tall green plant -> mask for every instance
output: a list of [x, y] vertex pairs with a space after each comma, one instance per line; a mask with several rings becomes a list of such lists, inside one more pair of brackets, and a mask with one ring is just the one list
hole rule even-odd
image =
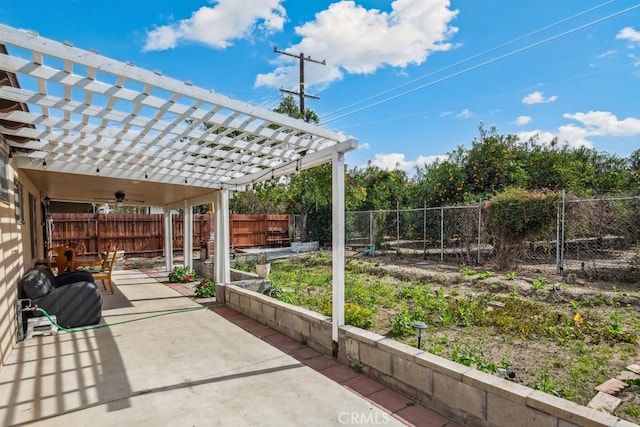
[[513, 265], [516, 260], [521, 257], [526, 240], [544, 235], [555, 227], [556, 222], [558, 194], [539, 191], [530, 191], [520, 188], [509, 188], [491, 199], [487, 205], [486, 213], [488, 229], [495, 248], [499, 268], [507, 268]]

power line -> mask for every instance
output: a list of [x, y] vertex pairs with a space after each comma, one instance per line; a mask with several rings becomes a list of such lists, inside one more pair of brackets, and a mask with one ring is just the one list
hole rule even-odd
[[[321, 122], [322, 125], [373, 107], [387, 102], [428, 87], [442, 82], [501, 60], [514, 55], [568, 35], [631, 11], [640, 8], [640, 4], [636, 5], [571, 29], [515, 50], [462, 70], [448, 75], [441, 78], [389, 97], [354, 110]], [[368, 100], [387, 93], [396, 89], [391, 89], [375, 96], [368, 98]], [[437, 73], [438, 72], [434, 72], [413, 81], [412, 83]], [[449, 68], [462, 62], [466, 62], [468, 59], [444, 68]], [[398, 87], [399, 89], [411, 83], [407, 83]], [[470, 58], [474, 58], [485, 53], [482, 53]], [[493, 48], [486, 52], [492, 51], [498, 48]], [[352, 105], [358, 105], [365, 101], [363, 101]], [[343, 110], [349, 107], [346, 107], [339, 111]]]

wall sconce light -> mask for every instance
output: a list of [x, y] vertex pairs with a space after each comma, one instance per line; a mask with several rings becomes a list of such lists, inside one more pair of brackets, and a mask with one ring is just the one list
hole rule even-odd
[[421, 348], [421, 344], [422, 334], [425, 329], [426, 331], [427, 325], [423, 322], [419, 321], [415, 321], [413, 324], [414, 329], [416, 330], [417, 342], [417, 348]]

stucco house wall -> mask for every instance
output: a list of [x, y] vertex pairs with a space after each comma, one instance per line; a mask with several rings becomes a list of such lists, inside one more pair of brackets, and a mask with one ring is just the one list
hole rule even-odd
[[[6, 176], [9, 188], [9, 202], [0, 199], [0, 366], [4, 365], [17, 339], [17, 326], [15, 310], [15, 302], [17, 298], [17, 284], [24, 271], [34, 265], [36, 260], [43, 257], [42, 216], [40, 207], [41, 195], [39, 191], [24, 173], [15, 168], [15, 159], [9, 157], [9, 147], [0, 139], [0, 152], [6, 156], [7, 160]], [[23, 185], [22, 199], [24, 216], [23, 220], [16, 217], [16, 198], [14, 189], [16, 179]], [[30, 210], [29, 200], [29, 194], [34, 196], [36, 200], [35, 218]], [[36, 248], [32, 250], [32, 221], [35, 221], [35, 236]]]

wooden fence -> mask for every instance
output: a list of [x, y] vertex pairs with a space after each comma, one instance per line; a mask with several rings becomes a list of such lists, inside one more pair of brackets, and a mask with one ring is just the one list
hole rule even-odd
[[290, 245], [289, 225], [290, 221], [290, 215], [266, 214], [231, 214], [230, 219], [231, 247], [236, 248], [271, 246], [278, 247]]
[[[67, 213], [55, 213], [50, 215], [53, 221], [52, 232], [52, 246], [76, 243], [83, 243], [88, 254], [96, 254], [115, 244], [128, 255], [143, 256], [159, 256], [163, 254], [164, 242], [164, 214], [120, 214], [116, 213], [102, 214]], [[230, 222], [231, 247], [236, 248], [258, 247], [270, 245], [275, 246], [289, 246], [289, 215], [251, 215], [231, 214]], [[215, 213], [194, 214], [193, 227], [193, 235], [194, 249], [199, 248], [201, 243], [208, 241], [211, 234], [215, 229]], [[172, 214], [173, 232], [173, 248], [181, 251], [183, 247], [183, 214]]]

